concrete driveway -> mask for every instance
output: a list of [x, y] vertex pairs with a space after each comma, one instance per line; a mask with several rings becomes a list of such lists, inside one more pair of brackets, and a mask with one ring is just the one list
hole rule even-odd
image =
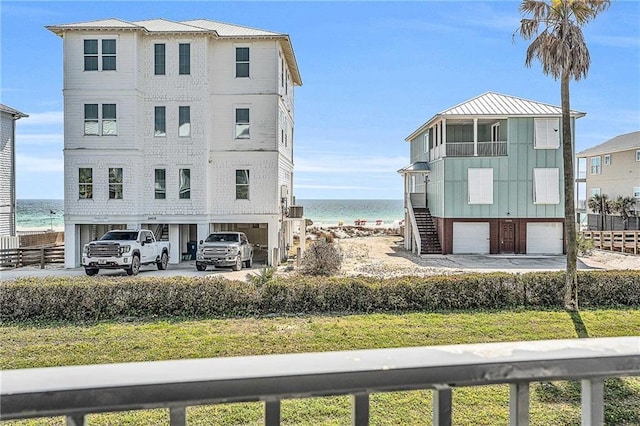
[[[246, 274], [258, 272], [265, 264], [254, 262], [253, 268], [244, 268], [239, 271], [233, 271], [229, 268], [214, 269], [214, 267], [210, 267], [205, 271], [200, 272], [196, 270], [195, 261], [184, 261], [178, 264], [169, 264], [167, 270], [159, 271], [155, 265], [142, 266], [137, 277], [152, 277], [185, 276], [189, 277], [204, 276], [218, 276], [232, 280], [245, 281]], [[26, 277], [41, 277], [52, 276], [56, 277], [65, 276], [85, 276], [84, 268], [78, 268], [66, 269], [61, 265], [56, 264], [54, 265], [46, 265], [45, 269], [42, 269], [38, 266], [30, 266], [14, 269], [0, 270], [0, 279], [4, 280], [8, 280]], [[97, 276], [128, 276], [124, 270], [101, 270]]]

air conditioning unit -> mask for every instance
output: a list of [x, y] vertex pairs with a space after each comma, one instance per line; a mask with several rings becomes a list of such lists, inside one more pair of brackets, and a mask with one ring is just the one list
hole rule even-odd
[[283, 198], [288, 198], [289, 194], [289, 189], [287, 185], [281, 185], [280, 190], [280, 196]]
[[303, 206], [290, 206], [288, 210], [288, 217], [291, 218], [302, 218], [304, 214], [303, 210]]

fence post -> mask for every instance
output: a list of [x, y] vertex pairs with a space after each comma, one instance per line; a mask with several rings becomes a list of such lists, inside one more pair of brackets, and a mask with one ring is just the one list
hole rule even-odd
[[302, 252], [302, 248], [300, 247], [298, 247], [296, 253], [296, 267], [299, 268], [301, 263]]
[[40, 267], [41, 269], [45, 269], [45, 251], [44, 247], [40, 249]]

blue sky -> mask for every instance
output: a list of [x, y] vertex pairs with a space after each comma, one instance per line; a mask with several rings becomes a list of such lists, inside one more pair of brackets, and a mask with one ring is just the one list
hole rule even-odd
[[[559, 83], [542, 74], [539, 63], [525, 69], [524, 58], [528, 42], [512, 36], [521, 19], [517, 1], [471, 2], [278, 2], [160, 1], [42, 2], [1, 0], [1, 102], [30, 115], [17, 123], [17, 198], [63, 198], [63, 152], [62, 40], [44, 26], [117, 17], [129, 21], [158, 18], [181, 20], [204, 18], [290, 34], [304, 83], [295, 93], [296, 120], [294, 153], [295, 169], [294, 195], [302, 199], [402, 199], [402, 178], [395, 172], [408, 163], [408, 145], [403, 139], [437, 112], [489, 91], [560, 105]], [[584, 29], [593, 62], [587, 79], [571, 85], [572, 108], [588, 114], [577, 122], [576, 145], [577, 152], [621, 134], [640, 130], [640, 1], [619, 0]]]

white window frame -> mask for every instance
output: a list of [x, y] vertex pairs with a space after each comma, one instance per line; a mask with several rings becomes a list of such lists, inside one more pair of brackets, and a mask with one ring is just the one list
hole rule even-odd
[[500, 141], [500, 123], [498, 122], [491, 125], [491, 142], [496, 142]]
[[559, 168], [533, 168], [533, 192], [534, 204], [538, 205], [543, 204], [560, 204], [560, 179]]
[[[633, 191], [632, 194], [633, 198], [640, 199], [640, 187], [633, 187]], [[639, 205], [637, 201], [637, 207], [640, 207], [640, 203]]]
[[[250, 200], [250, 169], [235, 169], [235, 200]], [[240, 182], [239, 184], [238, 177], [239, 177], [238, 172], [246, 172], [246, 183]], [[240, 187], [246, 187], [246, 197], [239, 197], [239, 191], [238, 193]]]
[[468, 204], [493, 204], [493, 188], [494, 184], [493, 175], [493, 168], [468, 168]]
[[[89, 38], [83, 39], [83, 71], [88, 72], [117, 71], [117, 37], [113, 36], [107, 36], [109, 37], [95, 38]], [[97, 52], [86, 53], [86, 41], [95, 41], [97, 45]], [[104, 53], [104, 41], [113, 41], [115, 45], [115, 51]], [[96, 69], [87, 69], [87, 64], [86, 60], [91, 57], [92, 58], [96, 58]], [[114, 58], [114, 64], [113, 68], [104, 68], [106, 58]]]
[[[235, 78], [251, 78], [251, 50], [250, 46], [242, 45], [237, 45], [234, 49], [235, 66], [234, 68]], [[240, 49], [246, 49], [248, 54], [248, 59], [238, 59], [238, 54]], [[238, 75], [245, 72], [239, 73], [239, 65], [247, 65], [246, 75]], [[286, 85], [285, 87], [285, 95], [286, 93]]]
[[[166, 168], [154, 168], [154, 199], [161, 200], [166, 199]], [[159, 179], [158, 173], [160, 170], [162, 173], [162, 179]]]
[[558, 149], [560, 146], [560, 122], [559, 118], [534, 118], [534, 149]]
[[[178, 50], [178, 75], [191, 75], [191, 43], [179, 43]], [[187, 47], [186, 52], [183, 52], [183, 47]], [[186, 62], [182, 61], [186, 58]]]
[[[154, 106], [154, 137], [167, 137], [166, 131], [166, 127], [167, 123], [166, 118], [166, 106]], [[162, 114], [158, 113], [162, 110]], [[160, 117], [163, 120], [159, 121]]]
[[640, 162], [640, 150], [636, 150], [636, 161], [639, 162]]
[[590, 175], [597, 175], [601, 174], [602, 168], [602, 160], [601, 156], [594, 156], [590, 158], [589, 162], [590, 166]]
[[604, 157], [604, 165], [607, 166], [611, 165], [611, 155], [609, 154], [605, 154]]
[[180, 168], [178, 178], [179, 178], [178, 193], [178, 198], [182, 200], [183, 199], [191, 199], [191, 172], [190, 174], [191, 169], [187, 168]]
[[[166, 43], [154, 43], [154, 48], [153, 52], [154, 58], [154, 75], [166, 75]], [[162, 46], [162, 53], [158, 52], [158, 47]]]
[[[78, 167], [78, 199], [93, 199], [93, 168], [89, 167]], [[81, 181], [82, 170], [90, 170], [89, 180], [85, 182]]]
[[[250, 131], [251, 125], [251, 109], [247, 106], [239, 106], [234, 108], [234, 139], [250, 139], [251, 137]], [[238, 111], [246, 110], [248, 116], [246, 121], [239, 121], [238, 116]], [[283, 132], [283, 136], [287, 137], [286, 136]]]
[[[191, 121], [190, 106], [179, 106], [178, 109], [178, 137], [191, 137]], [[186, 117], [183, 116], [183, 111], [187, 111]], [[186, 118], [186, 121], [182, 121]]]
[[[118, 136], [117, 117], [117, 104], [113, 103], [105, 103], [101, 104], [98, 103], [84, 104], [84, 136]], [[97, 117], [87, 117], [87, 111], [86, 107], [90, 105], [97, 106]], [[104, 118], [106, 106], [114, 106], [115, 117]], [[96, 128], [95, 132], [86, 130], [89, 123], [95, 123]]]
[[122, 167], [110, 167], [108, 170], [109, 200], [122, 200], [124, 195], [123, 190], [124, 172]]
[[590, 194], [589, 199], [595, 196], [599, 196], [601, 193], [601, 188], [597, 187], [593, 187], [595, 188], [590, 188], [589, 193]]

